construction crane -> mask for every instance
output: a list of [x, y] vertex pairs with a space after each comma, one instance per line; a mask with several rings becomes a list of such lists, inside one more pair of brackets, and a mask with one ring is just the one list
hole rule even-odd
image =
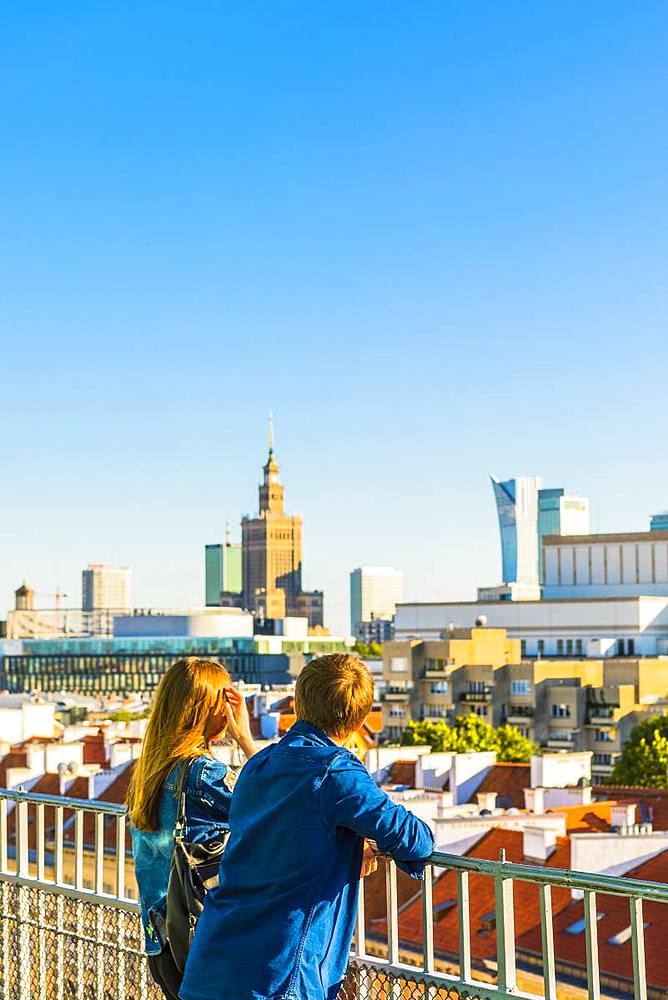
[[61, 600], [69, 597], [70, 595], [62, 591], [58, 586], [55, 593], [39, 593], [35, 596], [54, 599], [55, 603], [55, 610], [57, 611], [61, 610]]

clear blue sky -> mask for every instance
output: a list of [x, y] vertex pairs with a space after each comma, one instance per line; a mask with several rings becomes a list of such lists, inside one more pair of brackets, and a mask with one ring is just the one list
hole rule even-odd
[[667, 506], [668, 139], [666, 135], [668, 6], [665, 2], [402, 2], [331, 0], [212, 2], [6, 2], [0, 13], [0, 219], [1, 427], [0, 608], [7, 608], [22, 577], [46, 594], [59, 585], [79, 596], [80, 570], [88, 561], [116, 561], [133, 567], [136, 604], [170, 606], [203, 602], [202, 546], [223, 537], [225, 520], [254, 509], [270, 407], [289, 508], [305, 517], [305, 583], [325, 588], [331, 626], [347, 623], [347, 573], [360, 562], [390, 564], [404, 569], [409, 598], [472, 597], [476, 585], [499, 582], [500, 560], [489, 474], [534, 474], [592, 497], [600, 530], [642, 529], [653, 510]]

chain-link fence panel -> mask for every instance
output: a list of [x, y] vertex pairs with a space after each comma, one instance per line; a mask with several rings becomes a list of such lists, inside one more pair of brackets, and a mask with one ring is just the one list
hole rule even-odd
[[417, 973], [414, 979], [409, 972], [399, 975], [393, 974], [375, 966], [353, 961], [350, 965], [346, 978], [339, 994], [338, 1000], [477, 1000], [475, 990], [463, 992], [443, 984], [420, 980]]
[[142, 946], [142, 929], [138, 913], [24, 886], [0, 882], [0, 933], [1, 959], [0, 1000], [162, 1000], [162, 994], [151, 980]]

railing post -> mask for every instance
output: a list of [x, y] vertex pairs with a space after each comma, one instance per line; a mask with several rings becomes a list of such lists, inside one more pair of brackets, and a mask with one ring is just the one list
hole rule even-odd
[[7, 828], [7, 799], [3, 796], [0, 800], [0, 872], [8, 872], [8, 851]]
[[432, 882], [433, 872], [432, 866], [428, 864], [425, 870], [425, 876], [422, 886], [422, 916], [423, 938], [423, 970], [428, 973], [434, 972], [434, 930]]
[[630, 899], [630, 905], [634, 983], [634, 1000], [647, 1000], [647, 990], [644, 936], [643, 902], [641, 898], [635, 897]]
[[356, 924], [355, 943], [357, 957], [363, 958], [366, 953], [365, 903], [365, 879], [361, 878], [359, 883], [358, 896], [358, 907]]
[[15, 791], [15, 832], [16, 854], [16, 874], [20, 876], [25, 876], [29, 874], [28, 865], [28, 803], [23, 797], [24, 788], [21, 786]]
[[545, 884], [539, 886], [540, 900], [541, 934], [543, 962], [543, 972], [545, 1000], [557, 1000], [556, 983], [552, 902], [550, 885]]
[[399, 945], [398, 922], [397, 881], [395, 862], [389, 858], [386, 861], [386, 892], [388, 939], [388, 960], [390, 965], [395, 965], [398, 960]]
[[470, 923], [469, 876], [468, 871], [458, 870], [457, 874], [458, 886], [458, 914], [459, 948], [460, 978], [463, 983], [468, 983], [471, 979], [471, 946]]
[[125, 816], [120, 815], [117, 817], [116, 830], [116, 893], [119, 898], [125, 897]]
[[589, 890], [585, 890], [584, 897], [585, 931], [587, 972], [588, 992], [589, 1000], [600, 1000], [600, 982], [598, 948], [597, 921], [596, 892]]
[[[498, 988], [500, 993], [513, 993], [516, 989], [516, 965], [513, 896], [513, 882], [510, 876], [496, 875], [494, 879], [495, 887], [495, 900], [497, 956], [498, 968]], [[505, 852], [503, 852], [500, 859], [505, 864]]]

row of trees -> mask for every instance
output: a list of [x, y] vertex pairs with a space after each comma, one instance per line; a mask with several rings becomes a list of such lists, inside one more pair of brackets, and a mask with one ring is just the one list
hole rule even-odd
[[508, 725], [494, 728], [472, 712], [471, 714], [457, 717], [452, 725], [445, 722], [410, 722], [402, 737], [401, 744], [407, 746], [428, 745], [436, 752], [450, 752], [495, 751], [499, 762], [528, 762], [535, 749], [534, 744], [520, 733], [516, 727]]
[[607, 783], [621, 785], [661, 788], [668, 788], [668, 716], [657, 716], [639, 724], [632, 730], [621, 755]]
[[[495, 751], [499, 762], [528, 762], [536, 748], [516, 727], [505, 725], [495, 729], [475, 714], [457, 717], [453, 724], [442, 722], [410, 722], [400, 741], [404, 746], [428, 745], [436, 752]], [[645, 721], [634, 728], [606, 784], [660, 788], [668, 788], [668, 716], [660, 716]]]

